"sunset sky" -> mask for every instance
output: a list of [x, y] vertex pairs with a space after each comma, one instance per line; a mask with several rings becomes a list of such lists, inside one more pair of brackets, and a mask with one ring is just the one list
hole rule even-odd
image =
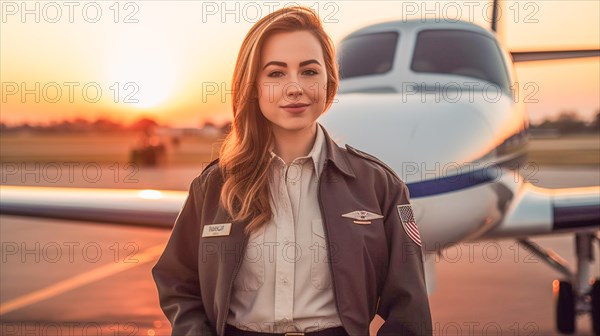
[[[231, 88], [231, 78], [238, 50], [247, 31], [258, 19], [273, 10], [282, 8], [286, 2], [137, 1], [68, 2], [28, 1], [23, 9], [20, 1], [2, 1], [1, 6], [0, 31], [1, 121], [10, 124], [26, 121], [37, 123], [76, 117], [90, 118], [105, 117], [129, 122], [144, 115], [173, 126], [191, 127], [201, 125], [205, 119], [220, 123], [231, 118], [230, 95], [221, 100], [220, 94], [203, 97], [207, 87]], [[598, 48], [600, 44], [600, 1], [504, 1], [502, 5], [504, 47], [512, 51]], [[516, 65], [519, 83], [534, 82], [540, 90], [535, 95], [538, 103], [527, 103], [531, 121], [535, 122], [564, 110], [575, 110], [588, 120], [600, 107], [600, 58], [520, 63]], [[489, 27], [486, 17], [491, 11], [490, 1], [313, 1], [295, 3], [307, 5], [318, 11], [327, 30], [336, 43], [354, 30], [373, 23], [426, 16], [453, 19], [457, 17], [456, 9], [461, 8], [461, 19]], [[410, 14], [409, 9], [415, 6], [420, 10], [415, 14]], [[23, 90], [31, 92], [22, 97]]]

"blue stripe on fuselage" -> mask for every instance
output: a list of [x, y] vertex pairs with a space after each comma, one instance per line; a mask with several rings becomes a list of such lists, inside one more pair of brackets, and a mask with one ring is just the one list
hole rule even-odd
[[507, 168], [514, 169], [519, 167], [526, 157], [527, 153], [522, 153], [521, 155], [496, 162], [492, 164], [486, 163], [486, 166], [481, 168], [464, 166], [463, 168], [468, 169], [466, 172], [450, 176], [443, 176], [433, 179], [410, 183], [407, 183], [410, 193], [410, 198], [415, 198], [433, 196], [440, 194], [457, 191], [493, 181], [499, 178], [503, 168]]

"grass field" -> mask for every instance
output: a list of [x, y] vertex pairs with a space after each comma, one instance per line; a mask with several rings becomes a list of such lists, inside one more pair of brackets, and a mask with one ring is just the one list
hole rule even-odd
[[[137, 147], [139, 140], [138, 136], [130, 134], [107, 134], [100, 133], [84, 135], [64, 135], [60, 134], [54, 135], [19, 135], [13, 134], [0, 136], [0, 162], [38, 162], [42, 163], [53, 162], [68, 162], [125, 163], [130, 161], [130, 152]], [[167, 148], [166, 163], [170, 165], [182, 165], [210, 161], [217, 156], [217, 152], [219, 145], [218, 139], [211, 139], [195, 136], [183, 136], [178, 145], [174, 145], [168, 138], [161, 139]]]
[[[107, 134], [99, 133], [84, 135], [27, 135], [5, 134], [0, 136], [0, 162], [38, 162], [42, 163], [53, 162], [69, 162], [124, 163], [129, 162], [130, 152], [136, 146], [138, 139], [136, 135], [120, 134]], [[600, 135], [574, 135], [548, 139], [534, 139], [530, 141], [528, 161], [547, 166], [600, 166]], [[219, 139], [212, 139], [195, 136], [187, 136], [181, 138], [179, 145], [173, 145], [169, 139], [163, 140], [167, 148], [166, 164], [171, 166], [200, 164], [208, 162], [217, 157], [218, 149], [220, 144]]]
[[582, 135], [572, 135], [555, 138], [545, 139], [532, 139], [529, 144], [528, 149], [528, 162], [535, 162], [539, 165], [552, 166], [600, 166], [600, 135], [595, 135], [586, 134]]

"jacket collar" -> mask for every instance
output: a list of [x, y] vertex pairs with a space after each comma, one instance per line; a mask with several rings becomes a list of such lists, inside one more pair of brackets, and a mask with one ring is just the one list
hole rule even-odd
[[[299, 163], [300, 163], [307, 159], [311, 159], [314, 170], [317, 174], [317, 177], [321, 175], [323, 165], [326, 160], [326, 153], [327, 151], [325, 145], [324, 132], [322, 127], [316, 126], [316, 135], [314, 140], [313, 145], [309, 153], [305, 156], [296, 158], [291, 162], [293, 163], [300, 159]], [[270, 157], [275, 159], [279, 163], [284, 166], [286, 165], [283, 161], [278, 155], [273, 152], [274, 145], [273, 143], [269, 149]]]
[[[318, 127], [321, 127], [324, 137], [326, 152], [325, 162], [330, 161], [335, 165], [337, 169], [349, 177], [356, 178], [354, 171], [351, 167], [347, 158], [347, 152], [343, 149], [337, 145], [337, 144], [330, 136], [323, 125], [317, 122]], [[219, 163], [219, 158], [216, 158], [206, 167], [203, 169], [205, 170], [212, 165]]]
[[348, 161], [347, 157], [347, 153], [333, 140], [323, 126], [318, 121], [317, 124], [321, 128], [323, 132], [326, 150], [326, 162], [329, 161], [333, 162], [336, 167], [342, 172], [348, 176], [356, 178], [356, 176]]

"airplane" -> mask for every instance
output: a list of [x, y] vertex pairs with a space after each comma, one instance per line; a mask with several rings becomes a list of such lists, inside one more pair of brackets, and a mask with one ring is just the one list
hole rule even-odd
[[[527, 145], [530, 137], [528, 117], [521, 92], [512, 85], [517, 82], [513, 64], [519, 62], [600, 56], [600, 49], [509, 53], [500, 42], [496, 29], [498, 1], [494, 0], [491, 30], [469, 22], [426, 19], [402, 20], [374, 24], [357, 30], [345, 37], [339, 44], [340, 87], [336, 101], [318, 120], [341, 145], [348, 144], [376, 156], [391, 167], [407, 184], [424, 247], [427, 287], [429, 294], [435, 289], [434, 266], [435, 254], [452, 245], [464, 242], [511, 237], [560, 273], [564, 279], [552, 282], [556, 298], [555, 316], [557, 331], [568, 334], [575, 332], [577, 315], [591, 314], [595, 334], [600, 334], [600, 277], [590, 282], [590, 264], [593, 260], [593, 244], [600, 242], [600, 186], [575, 188], [547, 189], [534, 186], [521, 171], [527, 164]], [[70, 219], [171, 228], [187, 194], [183, 191], [94, 189], [3, 186], [0, 190], [0, 213], [5, 214]], [[533, 243], [531, 236], [573, 233], [577, 256], [577, 264], [574, 272], [553, 252]]]

